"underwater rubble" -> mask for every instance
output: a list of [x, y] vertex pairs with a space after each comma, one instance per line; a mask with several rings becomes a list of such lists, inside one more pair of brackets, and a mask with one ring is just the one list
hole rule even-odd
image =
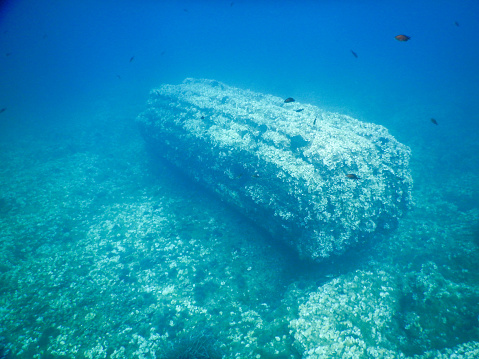
[[305, 359], [334, 358], [450, 358], [453, 353], [456, 358], [475, 358], [479, 356], [478, 328], [477, 317], [479, 290], [444, 278], [433, 263], [426, 263], [417, 280], [422, 288], [411, 287], [403, 284], [397, 268], [390, 268], [391, 272], [380, 269], [364, 271], [360, 270], [333, 280], [309, 294], [308, 300], [299, 307], [299, 317], [290, 322], [290, 327], [295, 338], [294, 344]]
[[424, 163], [432, 154], [426, 151], [411, 165], [415, 179], [414, 196], [416, 204], [399, 223], [398, 229], [373, 246], [361, 246], [330, 262], [300, 264], [278, 249], [261, 231], [208, 193], [171, 174], [164, 163], [148, 163], [143, 139], [137, 134], [135, 125], [114, 117], [103, 129], [104, 147], [99, 147], [92, 128], [74, 129], [75, 137], [55, 136], [56, 140], [40, 134], [10, 143], [0, 143], [0, 299], [0, 357], [10, 358], [167, 359], [197, 354], [217, 358], [291, 359], [344, 358], [472, 359], [479, 357], [479, 280], [477, 268], [479, 261], [479, 210], [477, 206], [478, 174], [452, 170], [449, 176], [429, 176], [430, 170]]
[[365, 241], [376, 233], [386, 233], [397, 226], [398, 220], [410, 207], [412, 182], [409, 167], [410, 150], [391, 136], [383, 126], [358, 121], [348, 116], [323, 111], [315, 106], [277, 97], [231, 87], [214, 80], [186, 79], [181, 85], [165, 85], [151, 91], [147, 109], [138, 116], [137, 120], [142, 134], [151, 150], [212, 191], [269, 232], [275, 239], [285, 242], [298, 252], [302, 258], [319, 262], [333, 254], [341, 254], [354, 245]]

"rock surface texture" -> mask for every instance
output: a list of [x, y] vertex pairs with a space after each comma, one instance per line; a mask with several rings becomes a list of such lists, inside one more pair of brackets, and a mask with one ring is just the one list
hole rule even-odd
[[241, 212], [267, 230], [273, 237], [290, 245], [304, 258], [320, 261], [334, 254], [340, 254], [353, 245], [366, 240], [374, 234], [395, 228], [398, 220], [410, 206], [412, 181], [408, 163], [411, 150], [392, 137], [384, 127], [359, 121], [348, 116], [324, 111], [312, 105], [295, 102], [286, 103], [281, 98], [231, 87], [214, 80], [186, 79], [181, 85], [165, 85], [151, 91], [148, 107], [137, 119], [142, 135], [154, 151], [192, 178], [218, 194], [220, 198], [238, 208]]

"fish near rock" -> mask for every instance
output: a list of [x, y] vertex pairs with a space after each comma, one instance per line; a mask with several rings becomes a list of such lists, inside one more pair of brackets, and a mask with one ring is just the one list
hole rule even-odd
[[406, 41], [410, 40], [410, 37], [406, 35], [402, 34], [395, 36], [395, 39], [402, 42], [406, 42]]
[[434, 125], [438, 125], [438, 122], [433, 118], [430, 119], [430, 120]]
[[295, 99], [291, 97], [290, 97], [286, 99], [285, 98], [284, 103], [288, 103], [295, 102]]
[[346, 174], [346, 177], [353, 180], [358, 180], [361, 178], [359, 177], [355, 174]]

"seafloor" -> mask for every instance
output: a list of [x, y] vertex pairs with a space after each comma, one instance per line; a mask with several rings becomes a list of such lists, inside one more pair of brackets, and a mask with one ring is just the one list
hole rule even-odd
[[[301, 264], [288, 249], [273, 244], [273, 239], [238, 214], [162, 163], [149, 158], [132, 118], [123, 118], [105, 113], [91, 124], [76, 124], [67, 129], [47, 129], [1, 139], [0, 155], [0, 358], [427, 358], [479, 358], [479, 173], [468, 170], [467, 159], [434, 155], [434, 148], [416, 142], [407, 144], [413, 148], [412, 166], [415, 205], [392, 235], [320, 265]], [[441, 170], [440, 163], [462, 162], [455, 170]]]

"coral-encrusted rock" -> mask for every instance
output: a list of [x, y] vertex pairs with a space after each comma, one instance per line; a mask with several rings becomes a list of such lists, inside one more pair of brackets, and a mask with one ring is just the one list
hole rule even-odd
[[286, 242], [298, 251], [301, 256], [318, 261], [333, 254], [340, 254], [353, 244], [365, 240], [375, 232], [394, 228], [411, 201], [412, 182], [408, 166], [410, 150], [392, 137], [384, 127], [359, 121], [347, 116], [326, 112], [312, 105], [296, 102], [286, 103], [280, 98], [231, 87], [212, 80], [186, 79], [181, 85], [165, 85], [151, 91], [148, 107], [137, 119], [142, 135], [155, 151], [188, 175], [219, 195], [224, 200], [236, 206], [240, 211], [266, 229], [276, 238]]
[[377, 271], [357, 271], [346, 276], [341, 276], [318, 288], [316, 292], [310, 293], [309, 300], [299, 307], [298, 318], [291, 321], [290, 325], [295, 337], [295, 346], [305, 359], [341, 358], [406, 358], [399, 351], [397, 342], [391, 340], [395, 334], [400, 333], [395, 317], [398, 311], [399, 303], [399, 295], [395, 278], [382, 270]]

